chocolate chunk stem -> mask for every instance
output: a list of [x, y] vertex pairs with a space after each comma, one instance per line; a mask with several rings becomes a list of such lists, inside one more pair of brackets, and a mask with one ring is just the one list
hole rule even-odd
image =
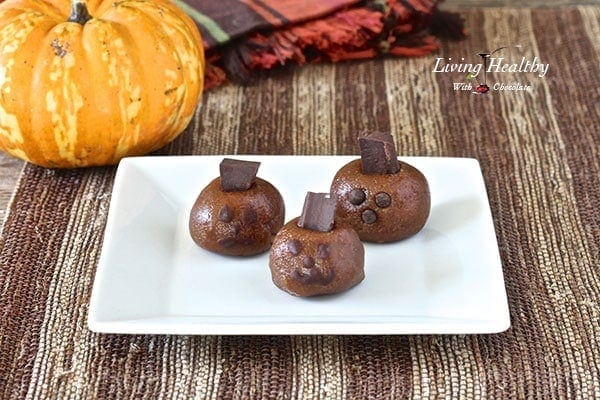
[[224, 191], [244, 191], [249, 189], [254, 184], [260, 163], [256, 162], [237, 160], [225, 158], [220, 164], [220, 168], [221, 186]]
[[362, 131], [358, 136], [361, 159], [362, 172], [365, 174], [394, 174], [398, 172], [400, 167], [397, 157], [393, 136], [389, 133]]
[[324, 232], [330, 231], [333, 227], [336, 204], [335, 199], [331, 197], [328, 193], [319, 193], [307, 192], [302, 213], [298, 221], [298, 226], [304, 228]]

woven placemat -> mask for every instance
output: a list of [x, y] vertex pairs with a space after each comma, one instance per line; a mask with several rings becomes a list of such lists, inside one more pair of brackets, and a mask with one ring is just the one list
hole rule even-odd
[[254, 398], [477, 398], [600, 398], [600, 288], [599, 263], [600, 230], [599, 67], [600, 7], [535, 10], [483, 9], [466, 14], [471, 36], [467, 41], [445, 45], [439, 57], [476, 57], [475, 52], [520, 43], [524, 56], [551, 64], [549, 74], [541, 79], [532, 74], [515, 76], [533, 83], [532, 91], [509, 91], [478, 95], [452, 90], [452, 83], [463, 75], [433, 73], [434, 58], [314, 66], [274, 73], [250, 87], [228, 86], [205, 95], [195, 120], [181, 137], [161, 152], [168, 154], [355, 154], [354, 136], [361, 127], [393, 131], [401, 155], [476, 157], [481, 162], [495, 223], [505, 275], [513, 327], [497, 335], [413, 336], [309, 336], [250, 337], [107, 335], [91, 333], [86, 326], [89, 298], [100, 249], [115, 169], [103, 168], [75, 171], [51, 171], [27, 165], [22, 174], [0, 238], [0, 398]]

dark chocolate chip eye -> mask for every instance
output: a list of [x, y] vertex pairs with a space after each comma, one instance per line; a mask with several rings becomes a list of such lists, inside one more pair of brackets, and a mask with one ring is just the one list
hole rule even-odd
[[363, 211], [361, 216], [364, 223], [370, 224], [374, 223], [377, 219], [377, 215], [376, 212], [370, 209], [367, 209]]
[[248, 206], [243, 209], [242, 218], [242, 223], [245, 225], [250, 225], [256, 222], [258, 218], [256, 211], [252, 208], [252, 207]]
[[315, 266], [315, 262], [313, 258], [309, 256], [305, 256], [307, 257], [304, 257], [303, 262], [304, 267], [309, 268], [311, 268]]
[[319, 244], [317, 248], [316, 254], [317, 258], [322, 259], [326, 259], [329, 257], [330, 251], [330, 247], [326, 244]]
[[218, 214], [218, 220], [227, 223], [231, 222], [233, 215], [231, 214], [233, 214], [231, 210], [227, 205], [223, 205], [220, 210]]
[[375, 195], [375, 201], [378, 207], [385, 208], [391, 205], [391, 199], [390, 195], [384, 192], [380, 192]]
[[287, 242], [287, 249], [293, 256], [299, 255], [302, 249], [302, 244], [297, 240], [291, 240]]
[[362, 204], [365, 200], [366, 196], [365, 192], [361, 189], [356, 188], [358, 189], [354, 189], [348, 193], [348, 199], [350, 203], [354, 205], [358, 205]]

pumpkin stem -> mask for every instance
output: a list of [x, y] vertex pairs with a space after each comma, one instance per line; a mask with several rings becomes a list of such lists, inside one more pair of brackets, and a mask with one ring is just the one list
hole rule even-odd
[[88, 11], [85, 0], [72, 0], [71, 7], [71, 13], [68, 22], [75, 22], [80, 24], [84, 26], [86, 22], [92, 18]]

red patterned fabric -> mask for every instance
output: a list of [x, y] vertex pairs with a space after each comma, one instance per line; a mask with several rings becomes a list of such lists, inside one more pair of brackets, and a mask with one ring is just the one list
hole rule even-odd
[[182, 6], [196, 21], [203, 35], [207, 54], [206, 89], [212, 88], [230, 80], [243, 83], [251, 80], [253, 72], [292, 63], [299, 64], [310, 62], [364, 59], [385, 55], [410, 57], [427, 55], [439, 47], [438, 38], [461, 39], [465, 34], [462, 18], [458, 15], [439, 11], [437, 7], [438, 2], [431, 0], [375, 0], [367, 1], [345, 0], [191, 0], [174, 0]]

